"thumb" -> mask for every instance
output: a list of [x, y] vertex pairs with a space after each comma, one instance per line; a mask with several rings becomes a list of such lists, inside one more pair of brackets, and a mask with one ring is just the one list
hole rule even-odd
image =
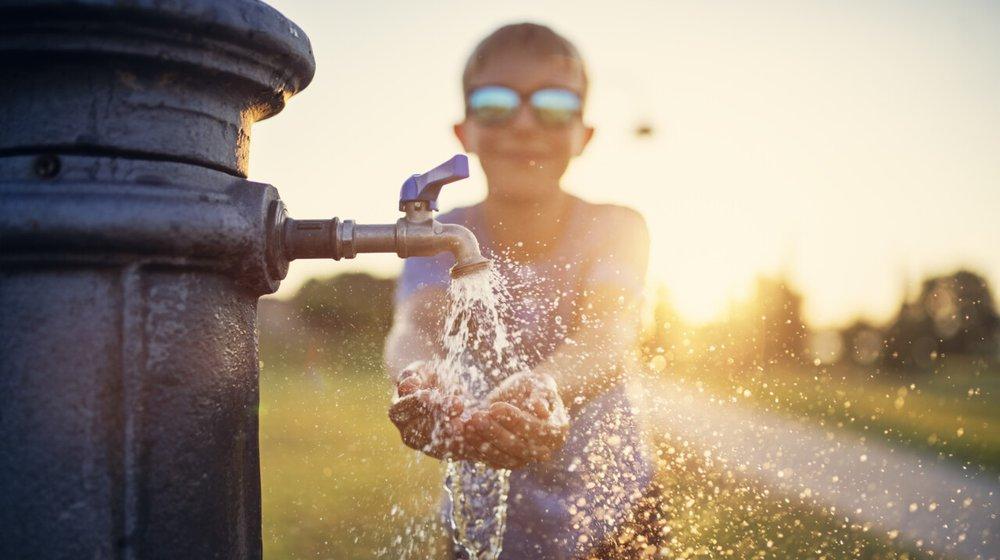
[[527, 404], [530, 412], [540, 419], [545, 420], [549, 418], [550, 414], [549, 402], [545, 399], [536, 397], [529, 400]]
[[397, 392], [400, 397], [405, 396], [413, 393], [421, 388], [422, 384], [418, 375], [411, 375], [399, 380], [397, 387]]
[[461, 415], [464, 410], [464, 405], [461, 400], [461, 399], [455, 396], [451, 396], [446, 398], [443, 404], [443, 409], [448, 416], [453, 417]]

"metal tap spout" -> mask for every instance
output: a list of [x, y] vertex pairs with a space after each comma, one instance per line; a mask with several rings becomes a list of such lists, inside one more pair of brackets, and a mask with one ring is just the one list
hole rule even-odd
[[491, 262], [482, 255], [477, 239], [471, 231], [462, 226], [454, 224], [443, 224], [443, 231], [440, 235], [446, 239], [448, 250], [455, 256], [455, 263], [449, 271], [452, 278], [457, 278], [471, 274], [478, 271], [488, 269]]
[[433, 219], [425, 202], [409, 202], [404, 206], [408, 215], [397, 222], [396, 253], [403, 258], [411, 256], [431, 256], [447, 251], [455, 257], [455, 263], [449, 272], [454, 279], [489, 267], [489, 260], [482, 256], [477, 238], [469, 229], [457, 224], [443, 224]]
[[400, 196], [399, 209], [405, 213], [395, 224], [377, 225], [357, 224], [352, 220], [297, 220], [285, 217], [283, 208], [278, 208], [272, 213], [275, 226], [270, 245], [274, 259], [282, 263], [301, 258], [331, 258], [335, 260], [354, 257], [360, 253], [395, 253], [402, 258], [417, 256], [431, 256], [450, 251], [456, 262], [449, 272], [454, 279], [488, 268], [490, 261], [482, 256], [477, 238], [470, 230], [460, 225], [440, 223], [433, 218], [433, 211], [437, 210], [437, 196], [443, 185], [468, 176], [468, 166], [466, 157], [460, 155], [423, 175], [415, 175], [405, 182]]

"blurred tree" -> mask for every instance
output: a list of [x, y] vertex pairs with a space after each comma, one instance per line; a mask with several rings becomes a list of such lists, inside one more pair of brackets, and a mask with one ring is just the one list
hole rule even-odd
[[896, 317], [885, 332], [883, 363], [890, 367], [903, 370], [920, 371], [929, 370], [938, 356], [940, 340], [936, 336], [933, 323], [923, 307], [919, 303], [904, 301], [901, 305]]
[[804, 362], [807, 330], [801, 315], [802, 297], [785, 278], [758, 277], [756, 284], [754, 296], [745, 308], [740, 319], [733, 325], [744, 332], [743, 343], [748, 346], [750, 354], [759, 365], [768, 364], [794, 364]]
[[[642, 343], [642, 350], [646, 358], [651, 360], [652, 369], [661, 371], [671, 364], [675, 360], [678, 335], [682, 328], [680, 318], [670, 301], [669, 293], [665, 285], [661, 284], [657, 287], [652, 314], [651, 323], [644, 333]], [[654, 358], [661, 355], [663, 358]]]
[[801, 315], [802, 297], [784, 277], [757, 277], [753, 295], [746, 301], [731, 307], [728, 318], [723, 322], [703, 327], [699, 333], [699, 338], [706, 341], [709, 361], [732, 365], [739, 369], [779, 364], [800, 364], [807, 360], [807, 330]]
[[292, 300], [292, 304], [302, 319], [311, 327], [331, 336], [373, 336], [383, 340], [392, 322], [394, 280], [377, 278], [365, 273], [347, 273], [323, 279], [313, 279], [304, 284]]
[[859, 365], [866, 366], [874, 364], [882, 357], [884, 338], [883, 334], [879, 328], [864, 320], [857, 320], [840, 332], [844, 350], [842, 356], [843, 360]]
[[950, 275], [933, 277], [925, 280], [915, 301], [904, 301], [899, 312], [886, 333], [886, 349], [885, 356], [887, 365], [900, 368], [930, 369], [937, 358], [943, 355], [962, 355], [979, 357], [995, 363], [998, 356], [997, 344], [1000, 339], [1000, 321], [988, 283], [982, 276], [966, 270], [960, 270]]
[[925, 281], [918, 303], [926, 310], [933, 323], [935, 332], [941, 340], [940, 351], [946, 354], [961, 354], [979, 356], [996, 356], [997, 331], [1000, 322], [989, 286], [985, 278], [967, 270], [961, 270], [951, 275]]
[[287, 369], [311, 373], [326, 371], [341, 373], [381, 372], [381, 353], [385, 337], [391, 325], [393, 300], [394, 280], [377, 278], [363, 273], [347, 273], [324, 279], [313, 279], [304, 284], [292, 299], [287, 301], [261, 300], [259, 307], [261, 358], [271, 363], [283, 364]]

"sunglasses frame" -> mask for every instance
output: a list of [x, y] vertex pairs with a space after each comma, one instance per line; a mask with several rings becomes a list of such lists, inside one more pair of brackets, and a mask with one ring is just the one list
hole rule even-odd
[[[534, 119], [540, 126], [550, 129], [559, 129], [567, 127], [576, 119], [581, 119], [584, 105], [583, 96], [578, 92], [564, 86], [552, 85], [542, 86], [528, 92], [522, 92], [508, 86], [500, 84], [482, 84], [469, 89], [465, 94], [465, 113], [467, 117], [485, 126], [503, 126], [510, 122], [521, 108], [526, 106], [530, 109]], [[470, 106], [471, 97], [478, 91], [485, 88], [500, 88], [512, 92], [518, 96], [518, 103], [512, 110], [509, 116], [500, 120], [490, 121], [481, 119], [475, 116]], [[557, 90], [572, 94], [578, 100], [578, 108], [573, 112], [572, 117], [563, 123], [546, 123], [539, 115], [541, 109], [531, 102], [535, 94], [547, 90]]]

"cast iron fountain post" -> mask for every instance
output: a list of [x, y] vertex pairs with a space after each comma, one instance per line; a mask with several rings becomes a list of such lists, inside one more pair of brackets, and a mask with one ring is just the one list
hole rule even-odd
[[301, 29], [270, 7], [254, 0], [7, 0], [0, 4], [0, 435], [0, 558], [254, 558], [261, 557], [256, 299], [276, 289], [284, 267], [267, 261], [268, 220], [278, 196], [272, 187], [246, 180], [251, 124], [280, 112], [286, 100], [310, 83], [315, 68], [310, 43]]

